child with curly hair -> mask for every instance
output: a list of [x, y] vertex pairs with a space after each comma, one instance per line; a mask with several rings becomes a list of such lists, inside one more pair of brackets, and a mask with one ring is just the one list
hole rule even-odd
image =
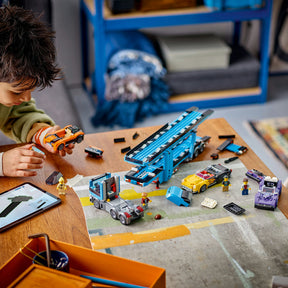
[[37, 88], [43, 89], [52, 85], [53, 81], [61, 78], [61, 70], [56, 63], [56, 51], [54, 43], [54, 35], [53, 31], [36, 17], [33, 12], [19, 7], [6, 5], [0, 8], [0, 129], [6, 136], [12, 139], [17, 143], [29, 143], [23, 146], [17, 147], [0, 154], [0, 176], [23, 177], [27, 177], [37, 175], [37, 170], [42, 168], [45, 160], [45, 155], [32, 150], [33, 143], [40, 145], [51, 153], [59, 153], [62, 157], [73, 152], [74, 144], [70, 144], [61, 151], [55, 152], [51, 146], [42, 142], [47, 133], [52, 133], [60, 128], [44, 111], [37, 108], [35, 104], [35, 100], [31, 97], [31, 92]]

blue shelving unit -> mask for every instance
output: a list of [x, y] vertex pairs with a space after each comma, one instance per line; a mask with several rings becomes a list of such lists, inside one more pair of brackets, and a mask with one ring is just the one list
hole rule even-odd
[[[196, 97], [192, 94], [181, 97], [172, 97], [167, 109], [158, 113], [182, 111], [193, 105], [203, 108], [215, 107], [256, 103], [265, 103], [267, 94], [267, 83], [269, 72], [269, 42], [271, 15], [273, 0], [266, 0], [264, 7], [257, 9], [249, 9], [218, 11], [211, 11], [207, 9], [181, 9], [181, 13], [169, 12], [165, 13], [132, 13], [121, 15], [104, 17], [104, 0], [81, 0], [80, 4], [81, 12], [81, 24], [82, 42], [83, 84], [87, 92], [91, 98], [95, 107], [101, 105], [105, 100], [105, 82], [104, 77], [106, 72], [105, 53], [105, 45], [106, 33], [110, 31], [135, 30], [143, 28], [163, 27], [174, 26], [226, 22], [234, 22], [234, 31], [233, 40], [235, 43], [239, 42], [242, 21], [257, 20], [260, 22], [260, 62], [259, 87], [255, 89], [243, 89], [235, 90], [227, 91], [225, 98], [221, 95], [210, 97], [205, 92], [205, 97], [201, 97], [198, 92]], [[89, 61], [89, 49], [88, 22], [90, 22], [94, 30], [94, 65], [95, 69], [91, 75], [89, 75], [88, 63]], [[92, 96], [96, 86], [97, 100]], [[89, 77], [90, 85], [86, 84]]]

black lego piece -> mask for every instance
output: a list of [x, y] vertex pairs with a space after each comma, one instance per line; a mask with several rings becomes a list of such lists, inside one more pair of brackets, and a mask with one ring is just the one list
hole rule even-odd
[[49, 185], [54, 185], [58, 183], [60, 178], [64, 176], [63, 175], [61, 172], [55, 171], [46, 179], [46, 184]]
[[224, 163], [226, 163], [226, 164], [231, 162], [239, 158], [238, 156], [234, 156], [236, 157], [232, 157], [225, 160]]
[[225, 150], [225, 148], [229, 145], [233, 143], [233, 139], [230, 138], [228, 139], [221, 144], [221, 145], [216, 148], [217, 150], [221, 151]]
[[125, 142], [126, 141], [124, 137], [120, 137], [122, 138], [114, 138], [114, 143], [118, 143]]
[[89, 146], [84, 149], [84, 150], [88, 155], [89, 157], [96, 158], [102, 158], [103, 154], [103, 150], [97, 147]]
[[211, 160], [215, 160], [219, 159], [219, 155], [217, 153], [213, 153], [209, 156], [213, 159]]
[[224, 205], [223, 208], [232, 213], [236, 215], [240, 215], [244, 213], [246, 210], [243, 208], [232, 202], [231, 203]]
[[121, 153], [125, 153], [131, 150], [131, 147], [129, 146], [121, 149]]
[[218, 138], [221, 139], [231, 138], [235, 138], [235, 135], [233, 134], [229, 135], [219, 135]]
[[132, 137], [134, 140], [138, 138], [139, 136], [139, 135], [136, 131], [135, 133]]

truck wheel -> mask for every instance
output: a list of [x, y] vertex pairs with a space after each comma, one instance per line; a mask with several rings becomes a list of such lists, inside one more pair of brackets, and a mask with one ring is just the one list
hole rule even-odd
[[117, 220], [117, 215], [115, 211], [114, 210], [110, 210], [110, 214], [113, 219]]
[[79, 135], [81, 136], [78, 136], [76, 140], [78, 142], [76, 143], [81, 143], [82, 142], [84, 138], [83, 135]]
[[126, 220], [124, 216], [122, 215], [120, 215], [119, 219], [122, 225], [126, 225]]
[[100, 205], [99, 201], [95, 200], [94, 203], [94, 207], [98, 209], [100, 209]]
[[59, 152], [60, 151], [64, 148], [64, 144], [60, 144], [58, 147]]
[[204, 146], [203, 143], [200, 147], [200, 152], [201, 154], [204, 150]]
[[193, 157], [194, 158], [198, 157], [199, 153], [199, 150], [197, 148], [194, 152]]
[[200, 192], [202, 192], [206, 191], [207, 187], [207, 185], [205, 184], [200, 188]]

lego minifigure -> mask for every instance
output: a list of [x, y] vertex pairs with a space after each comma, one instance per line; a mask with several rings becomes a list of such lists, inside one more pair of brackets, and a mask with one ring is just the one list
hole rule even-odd
[[64, 182], [64, 178], [62, 177], [60, 177], [59, 182], [57, 186], [57, 188], [59, 195], [66, 195], [66, 190], [67, 188]]
[[224, 180], [222, 182], [222, 191], [224, 192], [228, 192], [230, 188], [231, 185], [229, 179], [228, 181], [228, 176], [224, 176]]
[[242, 195], [248, 195], [250, 190], [251, 190], [251, 189], [248, 183], [248, 178], [244, 178], [243, 181], [243, 183], [241, 187]]
[[141, 203], [144, 209], [147, 209], [148, 207], [148, 203], [151, 202], [153, 202], [148, 198], [148, 194], [147, 192], [144, 192], [140, 195], [142, 196]]

